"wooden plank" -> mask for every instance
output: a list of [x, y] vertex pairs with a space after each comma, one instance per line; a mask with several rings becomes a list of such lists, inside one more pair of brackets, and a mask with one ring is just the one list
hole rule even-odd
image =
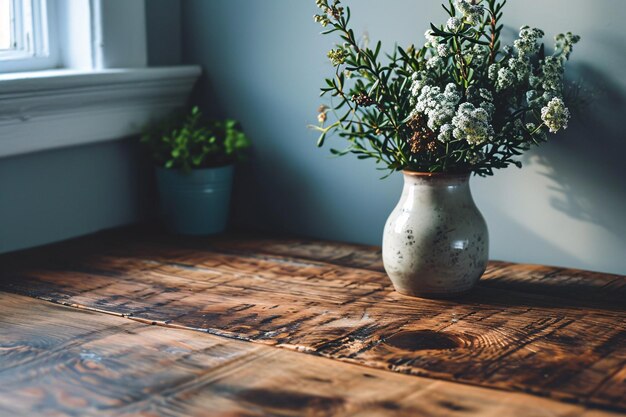
[[379, 255], [377, 248], [290, 239], [246, 239], [226, 237], [219, 239], [185, 239], [160, 235], [120, 232], [6, 258], [13, 266], [3, 271], [0, 288], [76, 306], [107, 311], [175, 326], [205, 330], [211, 333], [291, 349], [376, 368], [534, 394], [626, 410], [626, 325], [624, 303], [626, 277], [500, 262], [492, 263], [477, 290], [463, 299], [454, 301], [415, 299], [395, 294], [376, 260]]
[[171, 416], [410, 416], [414, 417], [439, 415], [454, 416], [564, 416], [607, 417], [619, 414], [532, 396], [524, 393], [511, 393], [377, 370], [298, 353], [191, 331], [148, 325], [123, 318], [66, 307], [0, 291], [0, 414], [15, 416], [49, 415], [94, 416], [166, 415]]

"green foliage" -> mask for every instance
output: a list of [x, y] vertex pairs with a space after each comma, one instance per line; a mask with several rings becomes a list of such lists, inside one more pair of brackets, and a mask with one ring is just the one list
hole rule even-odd
[[[555, 54], [548, 56], [541, 40], [542, 30], [523, 27], [518, 40], [512, 45], [501, 46], [502, 17], [506, 0], [449, 0], [443, 7], [450, 19], [440, 26], [432, 24], [425, 35], [427, 41], [421, 48], [411, 45], [405, 48], [396, 45], [390, 54], [381, 53], [382, 45], [379, 41], [371, 49], [367, 40], [358, 40], [350, 26], [350, 8], [341, 6], [339, 0], [315, 0], [321, 12], [313, 18], [325, 28], [322, 34], [337, 34], [341, 42], [327, 54], [335, 70], [333, 76], [325, 79], [320, 95], [330, 97], [329, 105], [320, 107], [318, 117], [319, 125], [310, 126], [319, 132], [318, 146], [323, 146], [329, 136], [334, 135], [346, 140], [347, 148], [330, 150], [335, 155], [355, 154], [359, 159], [372, 159], [388, 171], [405, 170], [440, 172], [473, 172], [479, 175], [492, 175], [494, 169], [503, 168], [511, 164], [521, 166], [518, 156], [533, 145], [545, 141], [548, 133], [566, 128], [570, 113], [563, 104], [563, 66], [580, 37], [570, 34], [557, 36]], [[552, 113], [546, 108], [551, 103]]]
[[190, 113], [183, 117], [175, 115], [161, 123], [148, 127], [142, 136], [141, 141], [157, 165], [171, 169], [179, 169], [187, 172], [193, 169], [209, 168], [231, 164], [241, 159], [244, 155], [245, 150], [251, 146], [249, 140], [239, 127], [237, 121], [229, 119], [222, 121], [205, 121], [198, 107], [193, 107]]

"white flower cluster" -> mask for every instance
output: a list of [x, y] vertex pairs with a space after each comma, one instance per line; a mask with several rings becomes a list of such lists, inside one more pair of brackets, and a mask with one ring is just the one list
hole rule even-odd
[[471, 63], [477, 67], [483, 67], [488, 60], [489, 56], [489, 49], [481, 45], [476, 44], [469, 50], [465, 54], [465, 55]]
[[414, 100], [414, 107], [412, 115], [421, 114], [426, 116], [428, 128], [434, 132], [438, 132], [437, 139], [442, 142], [448, 142], [454, 139], [464, 140], [471, 145], [479, 145], [493, 139], [494, 130], [491, 124], [491, 118], [495, 108], [492, 102], [493, 96], [489, 90], [472, 88], [468, 91], [468, 99], [480, 103], [477, 107], [469, 102], [460, 103], [461, 95], [456, 84], [448, 83], [443, 92], [439, 86], [433, 86], [415, 76], [411, 90]]
[[517, 50], [520, 57], [523, 57], [534, 54], [539, 50], [539, 45], [538, 41], [544, 36], [544, 32], [542, 30], [535, 28], [531, 28], [527, 26], [523, 26], [520, 30], [519, 34], [519, 38], [514, 42], [514, 46]]
[[556, 45], [557, 50], [561, 50], [559, 56], [563, 62], [570, 58], [569, 57], [572, 51], [574, 45], [580, 41], [580, 36], [574, 35], [570, 32], [566, 34], [560, 34], [555, 37]]
[[433, 56], [426, 61], [426, 68], [433, 70], [443, 65], [443, 61], [441, 57], [439, 56]]
[[460, 105], [456, 114], [452, 120], [453, 131], [452, 132], [455, 139], [460, 139], [464, 140], [471, 145], [479, 145], [492, 140], [494, 135], [494, 130], [490, 122], [490, 116], [486, 110], [480, 107], [476, 108], [473, 104], [466, 102]]
[[427, 124], [428, 128], [435, 132], [445, 124], [453, 119], [457, 105], [461, 98], [456, 85], [450, 82], [442, 93], [440, 87], [424, 84], [418, 92], [413, 87], [412, 91], [417, 93], [413, 114], [424, 114], [427, 118]]
[[500, 92], [501, 91], [513, 86], [517, 82], [517, 78], [513, 72], [507, 67], [504, 67], [499, 69], [497, 73], [496, 84], [496, 91]]
[[488, 67], [488, 79], [494, 83], [497, 93], [517, 85], [526, 83], [531, 73], [531, 68], [530, 61], [525, 58], [511, 58], [503, 64], [494, 63]]
[[433, 31], [429, 29], [424, 34], [424, 36], [426, 40], [425, 47], [431, 47], [436, 48], [439, 44], [439, 39], [435, 36]]
[[474, 103], [478, 103], [479, 107], [487, 111], [490, 117], [493, 117], [495, 110], [495, 106], [493, 103], [493, 94], [488, 90], [484, 88], [477, 88], [472, 86], [467, 89], [467, 95], [468, 101]]
[[416, 72], [414, 72], [411, 77], [412, 81], [411, 90], [411, 105], [414, 106], [416, 101], [415, 98], [419, 96], [423, 87], [432, 81], [426, 77], [425, 79], [423, 74]]
[[563, 79], [563, 63], [556, 56], [547, 56], [541, 66], [541, 76], [539, 79], [541, 86], [544, 90], [553, 92], [560, 93], [562, 89]]
[[554, 97], [547, 105], [541, 109], [541, 119], [550, 130], [551, 133], [555, 133], [562, 129], [566, 129], [570, 117], [570, 113], [561, 98]]
[[539, 65], [540, 75], [530, 75], [528, 78], [528, 85], [530, 89], [526, 93], [526, 98], [528, 106], [532, 108], [538, 109], [543, 107], [551, 100], [556, 97], [561, 97], [563, 92], [563, 64], [559, 58], [555, 56], [548, 56]]
[[490, 81], [494, 82], [496, 81], [498, 77], [499, 65], [496, 63], [489, 65], [487, 76]]
[[449, 54], [449, 49], [447, 45], [443, 44], [439, 44], [437, 47], [437, 54], [441, 57], [447, 57]]
[[508, 64], [509, 69], [513, 72], [516, 77], [517, 81], [521, 83], [526, 81], [530, 75], [531, 71], [531, 65], [530, 60], [524, 57], [519, 57], [517, 58], [513, 58], [509, 59]]
[[463, 23], [462, 20], [456, 17], [450, 17], [447, 22], [446, 26], [450, 31], [454, 32], [458, 31], [461, 27]]
[[480, 24], [482, 20], [484, 13], [484, 7], [474, 1], [470, 0], [456, 0], [455, 5], [458, 10], [463, 14], [464, 21], [473, 26]]
[[525, 26], [520, 29], [519, 39], [514, 42], [515, 48], [503, 47], [503, 54], [509, 58], [500, 63], [494, 63], [488, 67], [487, 78], [493, 83], [496, 92], [500, 93], [507, 89], [518, 88], [526, 89], [524, 97], [513, 95], [509, 98], [509, 104], [515, 106], [523, 105], [524, 98], [529, 107], [539, 109], [545, 106], [555, 97], [562, 97], [563, 91], [563, 76], [564, 70], [563, 65], [572, 49], [573, 44], [579, 41], [579, 37], [570, 33], [556, 36], [557, 51], [554, 55], [546, 57], [537, 63], [530, 59], [538, 53], [540, 41], [544, 34], [542, 30]]

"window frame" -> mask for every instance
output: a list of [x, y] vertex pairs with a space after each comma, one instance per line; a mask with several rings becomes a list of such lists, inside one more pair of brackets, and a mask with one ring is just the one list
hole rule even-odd
[[57, 28], [56, 0], [10, 0], [13, 21], [12, 36], [13, 48], [0, 51], [0, 73], [7, 73], [51, 69], [59, 67], [60, 61], [60, 55]]
[[7, 61], [0, 62], [0, 158], [9, 157], [71, 146], [111, 141], [137, 135], [147, 123], [157, 120], [186, 105], [193, 86], [201, 73], [200, 66], [183, 66], [147, 68], [147, 51], [145, 21], [145, 0], [45, 0], [56, 8], [50, 16], [50, 24], [56, 24], [60, 68], [5, 71]]

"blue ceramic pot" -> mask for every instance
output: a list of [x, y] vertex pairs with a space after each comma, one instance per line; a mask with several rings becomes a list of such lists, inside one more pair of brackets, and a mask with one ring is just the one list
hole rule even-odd
[[156, 174], [161, 206], [165, 222], [169, 230], [176, 233], [192, 235], [207, 235], [222, 232], [227, 226], [234, 168], [231, 164], [230, 166], [193, 170], [187, 173], [177, 170], [161, 168], [156, 168]]

